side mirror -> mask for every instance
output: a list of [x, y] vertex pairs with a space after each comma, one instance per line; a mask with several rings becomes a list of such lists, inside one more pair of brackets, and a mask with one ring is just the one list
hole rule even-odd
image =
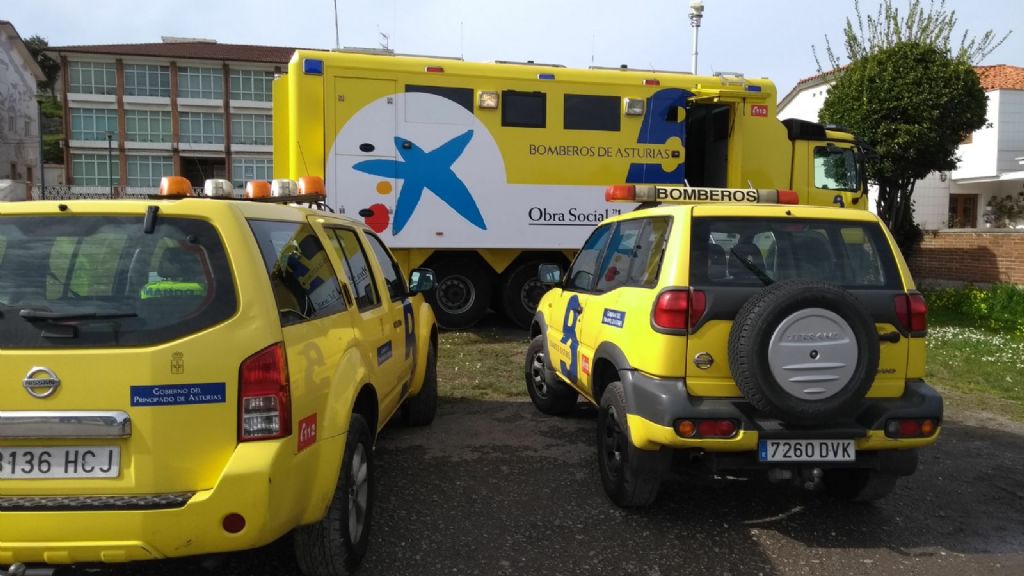
[[424, 268], [417, 268], [410, 273], [409, 284], [409, 291], [414, 294], [432, 291], [436, 286], [436, 280], [434, 272], [430, 269]]
[[550, 286], [560, 284], [562, 279], [562, 272], [560, 266], [553, 264], [541, 264], [538, 268], [538, 279], [542, 284]]

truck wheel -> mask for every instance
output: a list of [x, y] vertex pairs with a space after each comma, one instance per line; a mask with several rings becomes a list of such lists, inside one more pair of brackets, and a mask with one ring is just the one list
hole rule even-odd
[[297, 560], [301, 571], [307, 576], [344, 576], [352, 573], [366, 554], [374, 501], [374, 470], [371, 435], [367, 423], [360, 414], [352, 414], [341, 470], [333, 498], [323, 519], [315, 524], [299, 527], [294, 534], [294, 543]]
[[525, 365], [525, 375], [526, 387], [532, 401], [540, 412], [550, 415], [561, 415], [573, 410], [577, 404], [578, 394], [575, 390], [557, 379], [549, 365], [546, 356], [546, 345], [544, 336], [540, 335], [532, 339], [527, 349]]
[[824, 471], [823, 482], [826, 493], [840, 500], [851, 502], [872, 502], [882, 499], [892, 492], [896, 484], [897, 476], [891, 473], [876, 470], [858, 469], [831, 469]]
[[518, 265], [504, 274], [501, 281], [502, 308], [505, 315], [516, 325], [524, 329], [529, 328], [535, 314], [539, 301], [548, 289], [537, 277], [537, 270], [541, 262], [537, 261], [531, 261]]
[[599, 469], [604, 490], [610, 499], [620, 507], [641, 507], [649, 505], [656, 499], [663, 474], [671, 464], [671, 451], [665, 447], [655, 451], [640, 450], [632, 444], [626, 414], [624, 391], [621, 382], [616, 381], [609, 384], [602, 396], [597, 418], [597, 444]]
[[750, 403], [764, 413], [793, 424], [816, 425], [851, 416], [860, 406], [876, 375], [880, 353], [878, 337], [874, 321], [857, 298], [843, 289], [817, 281], [793, 280], [775, 283], [765, 288], [748, 300], [737, 314], [730, 333], [728, 352], [730, 369], [739, 388]]
[[436, 353], [434, 345], [431, 343], [428, 349], [426, 369], [423, 385], [417, 395], [406, 399], [404, 415], [406, 424], [413, 426], [425, 426], [431, 424], [436, 414], [438, 393], [437, 386]]
[[436, 289], [426, 294], [428, 300], [433, 308], [438, 324], [445, 329], [462, 329], [470, 327], [477, 323], [486, 313], [491, 300], [492, 286], [490, 274], [477, 259], [467, 258], [440, 259], [433, 267], [437, 283]]

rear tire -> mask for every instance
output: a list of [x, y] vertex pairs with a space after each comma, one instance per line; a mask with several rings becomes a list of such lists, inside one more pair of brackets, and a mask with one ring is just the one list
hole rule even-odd
[[315, 524], [299, 527], [294, 534], [294, 545], [297, 562], [303, 574], [307, 576], [348, 576], [358, 567], [367, 550], [375, 492], [373, 478], [374, 474], [372, 437], [368, 425], [360, 414], [352, 414], [341, 470], [333, 498], [323, 519]]
[[562, 382], [554, 375], [546, 358], [546, 344], [544, 335], [539, 335], [530, 342], [527, 350], [525, 362], [525, 377], [526, 387], [531, 399], [538, 410], [545, 414], [552, 415], [559, 415], [567, 413], [575, 408], [578, 400], [578, 393], [568, 385]]
[[455, 330], [471, 327], [482, 319], [487, 311], [492, 299], [492, 279], [488, 269], [478, 258], [463, 257], [439, 258], [432, 266], [436, 276], [436, 289], [425, 294], [434, 311], [438, 325], [443, 328]]
[[521, 328], [529, 328], [534, 316], [540, 299], [548, 289], [537, 277], [537, 271], [541, 261], [529, 261], [518, 265], [508, 271], [502, 276], [501, 289], [501, 306], [504, 313], [514, 324]]
[[661, 448], [657, 451], [644, 451], [634, 446], [630, 439], [623, 385], [616, 380], [608, 385], [602, 396], [597, 421], [597, 443], [599, 468], [604, 491], [617, 506], [627, 508], [648, 506], [656, 500], [663, 475], [670, 465], [672, 453], [669, 448]]
[[889, 495], [895, 487], [898, 477], [894, 474], [877, 470], [855, 469], [832, 469], [825, 471], [823, 482], [826, 493], [839, 500], [850, 502], [872, 502], [877, 501]]
[[432, 342], [428, 349], [426, 371], [421, 389], [417, 395], [405, 400], [405, 424], [412, 426], [425, 426], [431, 424], [436, 415], [438, 394], [437, 383], [436, 351]]

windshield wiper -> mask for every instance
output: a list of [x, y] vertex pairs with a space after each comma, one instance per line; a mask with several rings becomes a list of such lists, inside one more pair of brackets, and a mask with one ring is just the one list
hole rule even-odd
[[51, 321], [55, 322], [93, 320], [101, 320], [138, 317], [137, 313], [124, 311], [122, 312], [106, 312], [92, 311], [70, 312], [64, 313], [26, 308], [19, 311], [20, 317], [28, 321]]
[[741, 256], [741, 254], [734, 247], [729, 250], [733, 256], [740, 261], [740, 263], [752, 273], [766, 286], [771, 285], [774, 281], [766, 272], [752, 262]]

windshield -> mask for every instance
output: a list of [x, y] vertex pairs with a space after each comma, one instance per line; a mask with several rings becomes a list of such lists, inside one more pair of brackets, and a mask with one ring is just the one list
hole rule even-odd
[[854, 150], [849, 148], [840, 148], [833, 145], [814, 147], [814, 161], [815, 187], [821, 189], [847, 191], [859, 191], [861, 187], [859, 164]]
[[233, 284], [221, 240], [212, 225], [203, 221], [160, 216], [152, 234], [144, 233], [143, 216], [5, 216], [0, 219], [0, 348], [93, 347], [153, 344], [184, 336], [229, 318], [237, 308]]

